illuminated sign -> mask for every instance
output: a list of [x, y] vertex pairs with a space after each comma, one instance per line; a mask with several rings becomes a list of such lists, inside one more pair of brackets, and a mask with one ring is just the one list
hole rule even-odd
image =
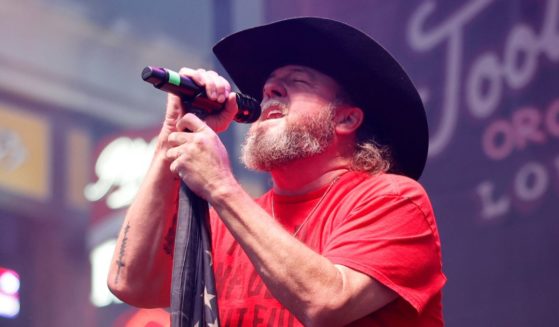
[[46, 200], [50, 193], [50, 127], [47, 121], [36, 115], [14, 108], [10, 108], [0, 105], [0, 187], [10, 192], [25, 195], [40, 200]]
[[92, 281], [90, 299], [93, 305], [97, 307], [104, 307], [114, 303], [123, 303], [113, 295], [108, 288], [107, 283], [107, 278], [111, 263], [110, 259], [112, 256], [116, 243], [116, 239], [112, 239], [95, 247], [90, 253], [91, 273], [91, 283]]
[[129, 205], [132, 201], [138, 190], [142, 180], [147, 171], [153, 155], [156, 142], [156, 137], [149, 142], [142, 138], [119, 137], [114, 140], [105, 147], [101, 152], [95, 164], [95, 173], [97, 178], [96, 182], [88, 184], [84, 191], [85, 198], [93, 202], [105, 199], [107, 207], [111, 209], [118, 209]]
[[71, 127], [66, 129], [66, 172], [66, 195], [67, 203], [76, 209], [87, 210], [90, 204], [85, 197], [83, 191], [88, 182], [90, 182], [91, 171], [93, 164], [92, 144], [90, 136], [87, 130], [75, 127]]
[[0, 317], [11, 318], [15, 318], [19, 314], [20, 308], [19, 293], [20, 283], [20, 279], [18, 275], [15, 271], [0, 267]]

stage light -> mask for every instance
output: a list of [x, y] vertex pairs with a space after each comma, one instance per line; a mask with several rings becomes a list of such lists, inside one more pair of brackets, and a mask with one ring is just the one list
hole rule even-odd
[[14, 271], [6, 268], [0, 267], [0, 317], [11, 318], [15, 318], [19, 314], [20, 308], [19, 294], [20, 284], [20, 279], [18, 274]]

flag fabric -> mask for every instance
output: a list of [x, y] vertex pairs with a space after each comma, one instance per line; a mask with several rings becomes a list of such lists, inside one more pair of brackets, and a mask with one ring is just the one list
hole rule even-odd
[[208, 203], [190, 190], [185, 184], [181, 183], [179, 201], [175, 242], [173, 258], [173, 265], [171, 291], [171, 327], [194, 327], [219, 326], [219, 320], [215, 281], [212, 264]]

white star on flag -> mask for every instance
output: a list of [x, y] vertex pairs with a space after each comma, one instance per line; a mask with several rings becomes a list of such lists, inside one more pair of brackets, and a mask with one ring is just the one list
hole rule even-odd
[[211, 311], [212, 307], [211, 303], [210, 303], [213, 298], [215, 298], [215, 295], [208, 293], [207, 288], [206, 286], [204, 289], [204, 295], [203, 293], [204, 301], [205, 305], [209, 307]]

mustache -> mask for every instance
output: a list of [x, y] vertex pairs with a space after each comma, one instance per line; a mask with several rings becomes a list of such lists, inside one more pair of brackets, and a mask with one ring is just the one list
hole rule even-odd
[[285, 103], [281, 101], [274, 99], [261, 103], [261, 110], [264, 111], [270, 108], [271, 107], [275, 107], [279, 108], [283, 110], [287, 110], [288, 109], [288, 105]]

